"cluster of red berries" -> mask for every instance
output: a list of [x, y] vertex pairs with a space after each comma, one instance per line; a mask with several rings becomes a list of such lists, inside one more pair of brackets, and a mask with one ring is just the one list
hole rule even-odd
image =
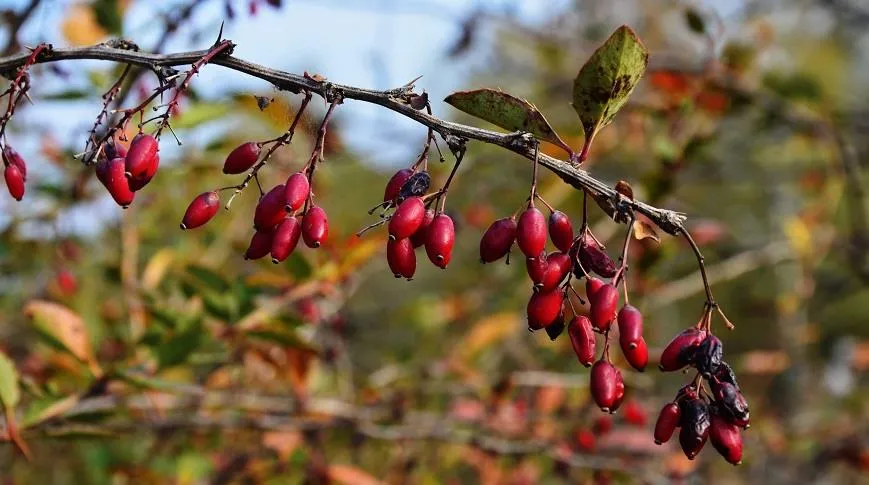
[[145, 187], [154, 178], [159, 166], [159, 142], [153, 135], [138, 133], [130, 143], [129, 149], [118, 143], [106, 143], [103, 147], [104, 157], [97, 163], [95, 172], [98, 179], [106, 189], [117, 204], [124, 208], [128, 208], [134, 199], [135, 193]]
[[[699, 371], [694, 381], [680, 389], [673, 402], [666, 404], [662, 409], [657, 420], [654, 435], [656, 443], [660, 444], [668, 441], [672, 436], [676, 427], [680, 427], [679, 442], [684, 453], [690, 459], [694, 459], [709, 438], [717, 451], [731, 464], [740, 464], [742, 459], [742, 438], [740, 428], [748, 429], [750, 419], [748, 403], [741, 392], [732, 369], [723, 359], [723, 348], [720, 340], [709, 332], [709, 316], [712, 309], [708, 308], [698, 326], [686, 329], [675, 337], [662, 352], [659, 367], [662, 371], [676, 371], [691, 365]], [[704, 387], [701, 377], [708, 383], [709, 391]]]
[[26, 164], [22, 156], [10, 146], [6, 145], [1, 152], [4, 165], [4, 178], [9, 192], [12, 197], [18, 201], [22, 200], [25, 192], [25, 184], [27, 172]]
[[388, 221], [388, 238], [386, 252], [388, 266], [396, 278], [412, 279], [417, 267], [415, 249], [423, 246], [430, 261], [437, 267], [445, 269], [451, 260], [453, 247], [455, 240], [455, 227], [452, 218], [443, 212], [443, 205], [438, 209], [431, 206], [436, 206], [442, 192], [433, 194], [426, 194], [431, 184], [431, 177], [425, 170], [416, 171], [413, 167], [396, 172], [387, 183], [381, 207], [394, 210], [391, 214], [382, 216]]
[[[261, 196], [255, 209], [253, 222], [255, 232], [245, 253], [245, 259], [256, 260], [270, 254], [273, 262], [277, 264], [285, 260], [296, 248], [301, 238], [309, 248], [319, 248], [328, 238], [328, 218], [325, 210], [313, 204], [313, 196], [311, 188], [310, 172], [303, 170], [290, 175], [285, 183], [277, 185]], [[185, 230], [202, 226], [214, 217], [220, 206], [218, 191], [209, 191], [199, 195], [189, 205], [182, 220], [180, 227]], [[224, 174], [240, 174], [252, 169], [256, 165], [262, 151], [262, 143], [246, 142], [236, 148], [228, 155], [223, 168]]]
[[[590, 306], [588, 316], [572, 311], [573, 315], [566, 325], [572, 346], [580, 363], [587, 367], [591, 366], [591, 393], [597, 405], [605, 412], [614, 413], [621, 405], [625, 392], [624, 382], [620, 371], [611, 362], [609, 356], [609, 340], [612, 323], [618, 320], [619, 342], [626, 359], [637, 371], [644, 371], [648, 361], [648, 350], [642, 335], [643, 329], [642, 314], [634, 307], [626, 303], [618, 312], [619, 294], [617, 287], [624, 274], [625, 264], [619, 269], [585, 224], [576, 238], [569, 217], [561, 211], [551, 209], [548, 221], [543, 213], [530, 201], [516, 222], [515, 216], [499, 219], [492, 223], [480, 240], [480, 257], [483, 263], [492, 262], [507, 256], [514, 242], [525, 256], [527, 272], [533, 283], [533, 291], [527, 306], [528, 327], [532, 331], [544, 329], [552, 340], [556, 339], [565, 329], [565, 305], [574, 308], [568, 293], [573, 290], [570, 283], [571, 277], [586, 278], [586, 293]], [[603, 334], [604, 344], [599, 359], [595, 362], [597, 344], [595, 333]], [[547, 236], [558, 250], [545, 253]], [[612, 279], [608, 284], [589, 273]]]

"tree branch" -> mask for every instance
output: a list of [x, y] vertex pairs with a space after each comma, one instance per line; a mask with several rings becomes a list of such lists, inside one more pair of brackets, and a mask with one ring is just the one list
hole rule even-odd
[[[306, 90], [331, 101], [336, 95], [346, 100], [356, 100], [371, 103], [387, 108], [434, 130], [448, 141], [458, 139], [474, 140], [503, 147], [530, 160], [534, 160], [536, 140], [521, 133], [504, 133], [487, 130], [444, 120], [415, 109], [406, 102], [406, 98], [413, 88], [412, 84], [391, 90], [379, 91], [332, 83], [327, 80], [318, 81], [308, 77], [270, 68], [228, 55], [214, 57], [211, 63], [264, 80], [281, 89], [297, 93]], [[541, 153], [538, 157], [539, 163], [575, 188], [588, 191], [608, 214], [615, 215], [625, 206], [646, 216], [661, 229], [671, 235], [682, 234], [685, 215], [674, 211], [654, 207], [639, 201], [627, 200], [607, 184], [591, 176], [585, 171], [567, 162]], [[208, 50], [159, 55], [112, 48], [105, 44], [90, 47], [51, 49], [38, 57], [35, 63], [43, 63], [81, 59], [104, 60], [136, 65], [156, 70], [163, 67], [191, 64], [208, 54]], [[25, 64], [29, 55], [25, 52], [0, 59], [0, 72], [7, 73]]]

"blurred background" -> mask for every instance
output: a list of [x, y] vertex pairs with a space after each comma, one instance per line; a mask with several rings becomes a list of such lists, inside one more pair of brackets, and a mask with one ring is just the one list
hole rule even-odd
[[[330, 215], [330, 241], [320, 250], [299, 249], [282, 265], [242, 259], [250, 237], [255, 191], [252, 186], [205, 228], [182, 233], [177, 226], [189, 201], [203, 191], [241, 182], [220, 172], [226, 154], [241, 142], [271, 139], [285, 131], [302, 98], [218, 66], [205, 66], [171, 124], [182, 144], [163, 136], [161, 172], [128, 211], [119, 209], [86, 167], [74, 159], [121, 67], [102, 61], [66, 61], [32, 68], [32, 104], [22, 104], [9, 126], [6, 139], [28, 162], [27, 195], [21, 204], [0, 195], [0, 350], [14, 361], [21, 397], [11, 413], [34, 458], [28, 464], [8, 442], [0, 442], [0, 484], [189, 484], [330, 483], [348, 484], [719, 483], [724, 484], [869, 483], [869, 216], [865, 182], [869, 144], [869, 5], [859, 0], [580, 1], [560, 0], [199, 0], [133, 1], [0, 0], [0, 50], [6, 56], [43, 41], [59, 46], [84, 46], [123, 36], [150, 53], [207, 49], [221, 28], [242, 59], [297, 73], [317, 73], [335, 82], [377, 89], [395, 88], [421, 75], [436, 115], [491, 129], [440, 102], [454, 90], [494, 86], [535, 103], [572, 147], [582, 146], [582, 130], [569, 103], [574, 76], [596, 46], [621, 24], [631, 25], [651, 51], [649, 71], [616, 121], [598, 136], [586, 169], [604, 181], [628, 180], [640, 200], [689, 214], [688, 225], [706, 257], [713, 291], [737, 329], [718, 333], [752, 407], [743, 465], [733, 468], [708, 445], [695, 461], [685, 459], [675, 442], [656, 447], [650, 434], [656, 414], [689, 377], [658, 372], [653, 361], [673, 335], [696, 322], [705, 298], [694, 255], [682, 239], [644, 240], [631, 245], [630, 301], [643, 311], [653, 364], [643, 375], [626, 369], [627, 401], [618, 415], [604, 415], [589, 401], [587, 370], [578, 364], [567, 339], [528, 333], [524, 313], [530, 287], [523, 264], [478, 264], [478, 240], [490, 222], [518, 210], [528, 193], [530, 163], [498, 148], [472, 142], [446, 206], [457, 222], [457, 244], [447, 272], [421, 261], [414, 281], [395, 280], [386, 267], [383, 228], [358, 237], [391, 174], [417, 160], [426, 129], [389, 111], [352, 100], [339, 106], [326, 141], [326, 161], [317, 172], [316, 197]], [[325, 105], [316, 97], [292, 145], [278, 151], [260, 178], [273, 186], [306, 162]], [[582, 195], [546, 172], [539, 190], [549, 202], [579, 221]], [[592, 227], [615, 255], [626, 230], [591, 206]], [[122, 89], [123, 107], [133, 106], [157, 85], [145, 72]], [[437, 184], [450, 172], [433, 151], [429, 166]], [[261, 111], [255, 95], [270, 101]]]

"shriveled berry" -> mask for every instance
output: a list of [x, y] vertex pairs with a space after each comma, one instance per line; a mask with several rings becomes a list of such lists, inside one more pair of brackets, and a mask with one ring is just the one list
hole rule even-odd
[[135, 193], [129, 188], [129, 182], [125, 175], [125, 163], [123, 158], [116, 158], [111, 160], [101, 160], [96, 167], [96, 175], [98, 179], [103, 185], [118, 205], [126, 209], [134, 201]]
[[608, 278], [615, 276], [617, 269], [615, 263], [598, 243], [594, 239], [590, 234], [586, 233], [580, 238], [578, 248], [576, 253], [578, 261], [587, 272], [593, 272], [603, 277]]
[[199, 194], [190, 204], [187, 209], [180, 225], [182, 230], [197, 228], [203, 225], [212, 219], [220, 208], [220, 200], [216, 191], [212, 191]]
[[605, 285], [603, 281], [593, 276], [589, 276], [586, 281], [586, 295], [589, 300], [595, 292]]
[[274, 234], [274, 228], [267, 228], [269, 229], [257, 230], [254, 234], [244, 255], [245, 260], [256, 260], [266, 256], [270, 253]]
[[698, 347], [694, 354], [692, 361], [699, 372], [706, 376], [710, 376], [718, 367], [721, 363], [723, 358], [723, 346], [720, 340], [716, 336], [709, 334]]
[[731, 384], [738, 390], [740, 389], [734, 372], [731, 367], [728, 363], [722, 360], [717, 368], [713, 373], [713, 377], [719, 381], [723, 382], [727, 382]]
[[611, 324], [616, 317], [616, 314], [619, 296], [618, 290], [611, 284], [605, 284], [589, 297], [590, 307], [590, 319], [594, 327], [601, 332], [608, 330]]
[[617, 317], [620, 345], [624, 348], [632, 348], [636, 346], [638, 341], [643, 337], [643, 322], [642, 315], [637, 308], [629, 304], [625, 304], [619, 312]]
[[423, 221], [419, 228], [410, 238], [413, 244], [414, 248], [422, 247], [425, 243], [427, 231], [429, 226], [434, 219], [435, 214], [433, 209], [427, 209], [424, 216]]
[[664, 372], [677, 371], [689, 364], [697, 348], [705, 338], [707, 333], [703, 330], [692, 327], [683, 331], [671, 340], [669, 344], [663, 350], [660, 358], [659, 369]]
[[416, 257], [412, 243], [409, 238], [404, 238], [395, 240], [389, 239], [387, 243], [387, 261], [390, 269], [396, 278], [404, 277], [409, 280], [413, 278], [416, 268]]
[[[27, 167], [25, 161], [21, 155], [9, 145], [6, 145], [3, 149], [3, 154], [5, 161], [9, 164], [15, 165], [21, 173], [24, 181], [26, 182], [27, 174]], [[114, 158], [113, 156], [108, 158]]]
[[310, 193], [310, 184], [306, 175], [301, 172], [296, 172], [288, 178], [284, 186], [284, 197], [285, 207], [288, 212], [296, 211], [302, 207]]
[[549, 337], [551, 341], [555, 341], [563, 332], [565, 328], [565, 325], [563, 316], [560, 316], [555, 322], [544, 328], [548, 337]]
[[654, 439], [656, 444], [660, 445], [669, 441], [680, 422], [681, 414], [680, 406], [675, 402], [670, 402], [661, 409], [656, 422], [654, 432]]
[[730, 422], [723, 416], [713, 413], [709, 433], [711, 442], [717, 451], [730, 463], [734, 465], [739, 465], [742, 461], [743, 448], [742, 437], [740, 431], [736, 425]]
[[648, 419], [647, 412], [640, 403], [635, 400], [630, 400], [625, 403], [623, 410], [623, 418], [626, 423], [636, 426], [645, 426]]
[[535, 258], [544, 250], [547, 236], [547, 229], [546, 220], [542, 212], [534, 207], [528, 207], [521, 215], [517, 225], [516, 240], [521, 251], [529, 258]]
[[239, 174], [245, 172], [253, 166], [257, 161], [261, 152], [261, 144], [253, 142], [247, 142], [240, 145], [231, 151], [227, 157], [224, 164], [223, 169], [223, 174]]
[[323, 242], [328, 238], [328, 218], [325, 210], [318, 206], [312, 206], [307, 210], [302, 219], [302, 237], [306, 245], [311, 248], [319, 248]]
[[563, 253], [568, 253], [571, 247], [573, 240], [573, 228], [569, 217], [564, 213], [560, 211], [555, 211], [551, 213], [548, 223], [549, 236], [554, 245]]
[[426, 171], [420, 171], [412, 174], [402, 185], [399, 191], [398, 200], [400, 202], [411, 197], [419, 197], [425, 194], [429, 189], [431, 182], [431, 176]]
[[276, 264], [282, 262], [294, 251], [298, 243], [301, 233], [301, 225], [297, 217], [290, 217], [285, 218], [275, 230], [272, 242], [271, 249], [272, 262]]
[[703, 399], [695, 398], [684, 399], [679, 402], [681, 415], [680, 422], [681, 429], [679, 437], [680, 445], [686, 457], [692, 460], [697, 456], [707, 440], [709, 435], [710, 419], [709, 407]]
[[389, 222], [388, 228], [390, 239], [401, 239], [408, 238], [416, 232], [420, 227], [424, 219], [426, 210], [424, 203], [420, 197], [410, 197], [402, 202], [394, 212]]
[[11, 196], [18, 201], [22, 200], [25, 192], [25, 182], [23, 174], [17, 165], [9, 163], [4, 170], [4, 176], [7, 188]]
[[414, 172], [412, 169], [406, 168], [401, 170], [400, 170], [393, 175], [388, 182], [385, 189], [383, 201], [386, 202], [395, 200], [398, 196], [401, 189], [404, 184]]
[[132, 141], [129, 149], [125, 158], [125, 174], [130, 181], [129, 185], [131, 190], [135, 191], [139, 190], [149, 183], [158, 170], [159, 162], [159, 150], [158, 141], [151, 135], [140, 133]]
[[590, 320], [584, 315], [574, 316], [568, 326], [568, 334], [570, 338], [571, 344], [579, 362], [586, 367], [590, 367], [594, 361], [596, 344], [594, 331]]
[[635, 342], [635, 346], [631, 348], [623, 345], [621, 347], [624, 355], [629, 364], [636, 370], [640, 372], [644, 372], [649, 360], [648, 348], [645, 339], [641, 338]]
[[712, 385], [713, 396], [717, 404], [721, 414], [731, 422], [742, 427], [747, 427], [750, 422], [750, 411], [749, 406], [743, 394], [731, 384], [726, 382], [714, 382], [713, 380]]
[[426, 252], [429, 258], [434, 265], [443, 269], [449, 264], [455, 239], [455, 233], [454, 224], [452, 218], [445, 214], [438, 214], [432, 221], [427, 230], [425, 245]]
[[561, 315], [563, 300], [563, 293], [559, 290], [548, 292], [537, 292], [533, 293], [527, 306], [528, 327], [532, 330], [538, 330], [554, 323]]
[[505, 256], [509, 251], [516, 238], [517, 225], [515, 219], [511, 217], [495, 220], [489, 227], [481, 239], [480, 244], [480, 258], [483, 263], [487, 263], [495, 261]]
[[285, 200], [284, 196], [285, 186], [283, 183], [273, 188], [263, 196], [260, 199], [255, 209], [254, 220], [254, 228], [258, 230], [263, 229], [271, 228], [279, 224], [284, 220], [286, 215], [284, 210]]
[[591, 368], [590, 381], [590, 388], [592, 396], [596, 404], [600, 407], [602, 411], [612, 413], [614, 410], [619, 395], [618, 384], [621, 380], [621, 376], [617, 368], [605, 360], [601, 359], [596, 362]]

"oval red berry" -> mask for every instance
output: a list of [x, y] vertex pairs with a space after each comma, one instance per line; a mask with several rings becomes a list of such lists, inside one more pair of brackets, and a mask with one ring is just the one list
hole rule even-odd
[[220, 206], [220, 200], [217, 192], [213, 191], [203, 193], [196, 197], [190, 204], [187, 209], [180, 225], [182, 230], [197, 228], [205, 224], [215, 216]]

